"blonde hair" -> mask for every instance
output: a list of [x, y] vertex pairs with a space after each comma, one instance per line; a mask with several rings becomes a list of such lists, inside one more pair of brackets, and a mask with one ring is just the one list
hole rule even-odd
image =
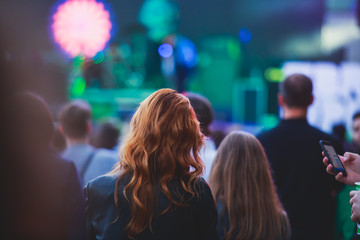
[[224, 239], [267, 239], [272, 240], [277, 238], [286, 240], [290, 232], [290, 227], [288, 219], [276, 192], [271, 175], [270, 167], [264, 151], [259, 141], [253, 135], [243, 132], [231, 132], [223, 141], [219, 147], [211, 170], [209, 183], [216, 201], [222, 203], [223, 208], [219, 215], [221, 222], [224, 223], [224, 216], [227, 212], [229, 220], [229, 228], [227, 231], [223, 223], [224, 235]]
[[122, 194], [130, 204], [131, 210], [131, 218], [125, 230], [130, 238], [134, 238], [148, 227], [151, 229], [151, 223], [155, 208], [154, 195], [154, 185], [159, 186], [159, 190], [169, 199], [170, 205], [162, 214], [168, 211], [172, 205], [182, 206], [186, 204], [181, 196], [176, 195], [178, 201], [173, 198], [169, 190], [169, 182], [174, 179], [178, 180], [181, 184], [183, 190], [189, 193], [194, 197], [197, 193], [197, 180], [202, 173], [203, 169], [203, 163], [199, 157], [198, 153], [203, 143], [203, 135], [201, 134], [199, 125], [194, 112], [187, 98], [171, 89], [160, 89], [151, 95], [142, 102], [133, 117], [130, 124], [130, 132], [120, 151], [120, 161], [112, 173], [120, 173], [118, 178], [114, 195], [115, 203], [117, 207], [119, 217], [118, 198], [118, 189], [120, 180], [126, 175], [130, 175], [130, 181], [125, 187]]

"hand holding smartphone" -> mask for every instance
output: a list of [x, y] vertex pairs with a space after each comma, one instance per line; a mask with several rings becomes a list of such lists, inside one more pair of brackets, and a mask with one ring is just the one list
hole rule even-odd
[[343, 176], [347, 176], [347, 174], [343, 165], [340, 159], [333, 146], [329, 141], [321, 140], [319, 141], [320, 145], [325, 155], [328, 159], [333, 168], [334, 173], [337, 174], [340, 172], [344, 173], [343, 174]]

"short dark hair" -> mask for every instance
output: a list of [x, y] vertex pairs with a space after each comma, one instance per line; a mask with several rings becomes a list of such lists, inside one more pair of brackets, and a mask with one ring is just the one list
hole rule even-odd
[[208, 99], [203, 96], [202, 95], [190, 92], [187, 92], [183, 94], [189, 99], [190, 103], [194, 110], [197, 118], [200, 123], [200, 127], [203, 134], [207, 136], [211, 135], [210, 134], [209, 125], [213, 122], [214, 116], [213, 108], [212, 108], [211, 104]]
[[110, 122], [106, 122], [101, 125], [95, 135], [94, 144], [95, 147], [98, 148], [114, 149], [118, 143], [118, 139], [120, 134], [120, 132], [119, 128]]
[[355, 113], [352, 118], [353, 121], [358, 118], [360, 118], [360, 111], [359, 111]]
[[285, 103], [288, 107], [307, 107], [311, 104], [312, 98], [312, 93], [313, 87], [312, 82], [310, 78], [302, 74], [293, 74], [289, 76], [280, 84], [279, 89], [279, 93], [283, 96]]
[[88, 133], [87, 125], [91, 118], [91, 109], [88, 103], [80, 100], [77, 100], [64, 105], [59, 114], [59, 120], [64, 132], [65, 136], [72, 138], [81, 138], [85, 137]]

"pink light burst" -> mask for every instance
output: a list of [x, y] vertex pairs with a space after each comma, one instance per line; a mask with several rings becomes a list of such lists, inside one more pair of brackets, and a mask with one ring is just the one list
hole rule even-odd
[[52, 28], [55, 41], [60, 45], [63, 50], [73, 57], [80, 55], [87, 57], [93, 57], [95, 54], [103, 49], [110, 38], [110, 31], [112, 27], [110, 19], [110, 15], [108, 11], [106, 11], [103, 4], [94, 0], [68, 0], [57, 8], [56, 12], [53, 16]]

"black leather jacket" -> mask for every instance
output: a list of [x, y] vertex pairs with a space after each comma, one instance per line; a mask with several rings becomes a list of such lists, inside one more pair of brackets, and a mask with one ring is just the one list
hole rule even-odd
[[[152, 222], [152, 233], [148, 228], [135, 239], [184, 240], [218, 239], [216, 227], [217, 223], [217, 210], [210, 188], [202, 177], [199, 181], [199, 197], [190, 199], [187, 207], [175, 207], [164, 214], [159, 214], [169, 206], [169, 201], [165, 195], [158, 190], [159, 205], [156, 209]], [[85, 189], [85, 194], [87, 198], [87, 208], [86, 212], [87, 216], [88, 236], [89, 239], [129, 239], [124, 229], [129, 222], [131, 215], [130, 205], [124, 197], [122, 193], [124, 188], [128, 182], [129, 178], [123, 178], [119, 185], [119, 206], [120, 212], [119, 219], [113, 223], [117, 216], [117, 212], [114, 201], [114, 191], [118, 175], [106, 175], [97, 178], [89, 182]], [[174, 182], [169, 189], [172, 193], [181, 188], [180, 182]]]

